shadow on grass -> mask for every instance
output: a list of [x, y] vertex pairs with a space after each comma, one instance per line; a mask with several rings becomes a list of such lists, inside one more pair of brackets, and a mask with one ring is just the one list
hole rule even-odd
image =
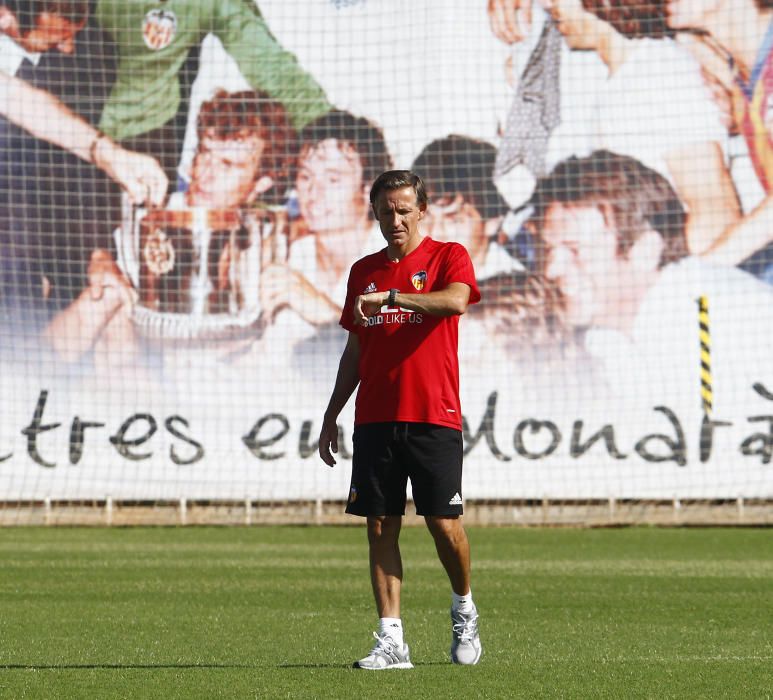
[[[0, 670], [123, 670], [136, 669], [141, 670], [168, 669], [256, 669], [262, 666], [251, 664], [195, 664], [188, 664], [0, 664]], [[275, 668], [284, 669], [352, 669], [352, 664], [316, 663], [306, 663], [304, 664], [280, 664]], [[414, 666], [418, 667], [439, 666], [447, 666], [448, 662], [414, 662]]]
[[0, 670], [78, 670], [101, 669], [113, 670], [134, 669], [139, 669], [143, 670], [152, 669], [243, 669], [259, 668], [255, 665], [239, 664], [194, 664], [189, 664], [0, 664]]
[[282, 669], [345, 669], [352, 668], [351, 664], [316, 663], [306, 663], [304, 664], [281, 664], [277, 665], [277, 668]]
[[[343, 665], [339, 664], [326, 664], [322, 663], [312, 664], [306, 663], [308, 664], [281, 664], [277, 666], [277, 668], [286, 669], [312, 669], [317, 668], [321, 669], [325, 668], [336, 669], [353, 669], [352, 663]], [[413, 662], [415, 667], [434, 666], [445, 666], [449, 665], [448, 662]], [[381, 669], [384, 670], [391, 670], [396, 671], [397, 669]], [[411, 669], [398, 669], [400, 670], [409, 670]]]

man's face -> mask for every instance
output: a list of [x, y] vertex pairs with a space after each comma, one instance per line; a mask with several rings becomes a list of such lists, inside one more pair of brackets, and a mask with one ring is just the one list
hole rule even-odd
[[594, 326], [617, 327], [621, 322], [620, 316], [634, 270], [628, 259], [620, 257], [617, 252], [617, 235], [598, 208], [590, 205], [567, 206], [552, 203], [547, 209], [541, 231], [541, 237], [546, 247], [545, 276], [556, 284], [563, 297], [565, 308], [565, 321], [573, 327], [589, 327]]
[[75, 24], [58, 15], [43, 11], [37, 18], [35, 26], [23, 36], [14, 37], [19, 44], [27, 51], [33, 53], [41, 53], [51, 50], [56, 49], [65, 54], [73, 54], [75, 47], [75, 36], [81, 30], [85, 23]]
[[230, 139], [218, 139], [205, 135], [200, 140], [192, 168], [191, 182], [187, 197], [188, 205], [225, 209], [237, 208], [246, 205], [254, 198], [260, 162], [265, 148], [265, 142], [255, 135]]
[[382, 190], [378, 195], [373, 206], [374, 215], [379, 223], [380, 229], [390, 249], [414, 249], [420, 241], [419, 222], [425, 215], [426, 206], [421, 206], [417, 203], [415, 190], [409, 185], [395, 190]]
[[363, 182], [363, 168], [359, 154], [350, 144], [333, 139], [319, 142], [300, 157], [296, 186], [301, 215], [312, 232], [317, 233], [338, 230], [350, 230], [361, 226], [367, 211], [367, 199]]

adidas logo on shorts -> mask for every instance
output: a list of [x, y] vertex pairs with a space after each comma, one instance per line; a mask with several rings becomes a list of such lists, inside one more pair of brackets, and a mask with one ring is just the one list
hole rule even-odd
[[458, 492], [454, 494], [454, 495], [449, 502], [449, 505], [462, 505], [463, 501], [459, 493]]

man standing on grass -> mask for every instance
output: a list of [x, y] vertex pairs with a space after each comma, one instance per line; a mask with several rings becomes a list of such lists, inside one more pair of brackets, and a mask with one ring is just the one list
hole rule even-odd
[[457, 349], [459, 316], [480, 299], [473, 266], [465, 248], [457, 243], [441, 243], [420, 235], [419, 224], [427, 210], [427, 194], [421, 178], [409, 171], [387, 171], [378, 177], [370, 190], [370, 203], [388, 247], [355, 262], [350, 272], [346, 299], [340, 323], [349, 333], [320, 433], [319, 450], [322, 461], [333, 467], [338, 446], [337, 417], [357, 387], [351, 487], [346, 512], [367, 517], [371, 580], [380, 622], [373, 651], [353, 665], [361, 669], [412, 668], [400, 615], [402, 564], [398, 540], [405, 508], [407, 481], [410, 477], [417, 513], [424, 517], [452, 586], [452, 662], [476, 665], [481, 655], [477, 611], [471, 595], [469, 542], [462, 524], [462, 433]]

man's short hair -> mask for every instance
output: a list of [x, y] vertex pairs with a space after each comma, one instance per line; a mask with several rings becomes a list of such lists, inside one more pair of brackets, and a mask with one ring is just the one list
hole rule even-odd
[[90, 4], [88, 0], [0, 0], [0, 7], [4, 7], [14, 15], [18, 24], [20, 34], [23, 37], [36, 27], [38, 17], [43, 13], [47, 13], [61, 17], [73, 25], [78, 26], [84, 25], [88, 18]]
[[555, 284], [541, 275], [523, 271], [514, 270], [481, 280], [478, 284], [481, 295], [481, 303], [469, 307], [471, 318], [487, 318], [493, 331], [502, 338], [506, 338], [510, 353], [517, 355], [530, 355], [536, 347], [549, 347], [568, 340], [570, 333], [562, 318], [559, 292]]
[[613, 26], [616, 31], [628, 38], [656, 38], [671, 37], [675, 35], [675, 31], [668, 26], [666, 5], [668, 0], [582, 0], [583, 7], [603, 21], [607, 22]]
[[197, 131], [199, 139], [204, 136], [218, 140], [237, 140], [256, 136], [265, 142], [259, 171], [275, 180], [271, 192], [281, 198], [291, 183], [294, 160], [297, 152], [297, 134], [291, 125], [284, 105], [258, 90], [245, 90], [231, 93], [219, 89], [212, 98], [202, 103], [198, 116]]
[[493, 173], [496, 156], [496, 147], [486, 142], [459, 135], [452, 135], [430, 142], [413, 162], [411, 170], [420, 174], [424, 179], [430, 199], [452, 198], [458, 195], [475, 207], [484, 219], [492, 219], [506, 214], [509, 208], [506, 202], [499, 193], [493, 181]]
[[424, 183], [420, 176], [408, 170], [392, 170], [381, 173], [374, 182], [371, 188], [369, 198], [371, 205], [374, 205], [379, 194], [383, 191], [390, 191], [409, 186], [413, 188], [416, 195], [416, 201], [419, 206], [426, 206], [428, 199]]
[[299, 133], [299, 149], [300, 157], [304, 157], [307, 153], [321, 142], [328, 140], [335, 140], [342, 144], [348, 144], [358, 153], [363, 171], [363, 186], [369, 185], [380, 173], [392, 168], [392, 159], [388, 150], [383, 132], [380, 128], [365, 118], [356, 116], [344, 110], [332, 110], [307, 124]]
[[641, 235], [651, 229], [659, 233], [665, 241], [659, 267], [688, 256], [685, 228], [687, 213], [671, 185], [663, 176], [633, 158], [601, 150], [582, 158], [572, 157], [558, 164], [550, 174], [538, 181], [530, 203], [534, 206], [533, 220], [540, 231], [547, 211], [553, 203], [567, 207], [597, 207], [603, 214], [611, 216], [618, 240], [617, 253], [625, 257]]

